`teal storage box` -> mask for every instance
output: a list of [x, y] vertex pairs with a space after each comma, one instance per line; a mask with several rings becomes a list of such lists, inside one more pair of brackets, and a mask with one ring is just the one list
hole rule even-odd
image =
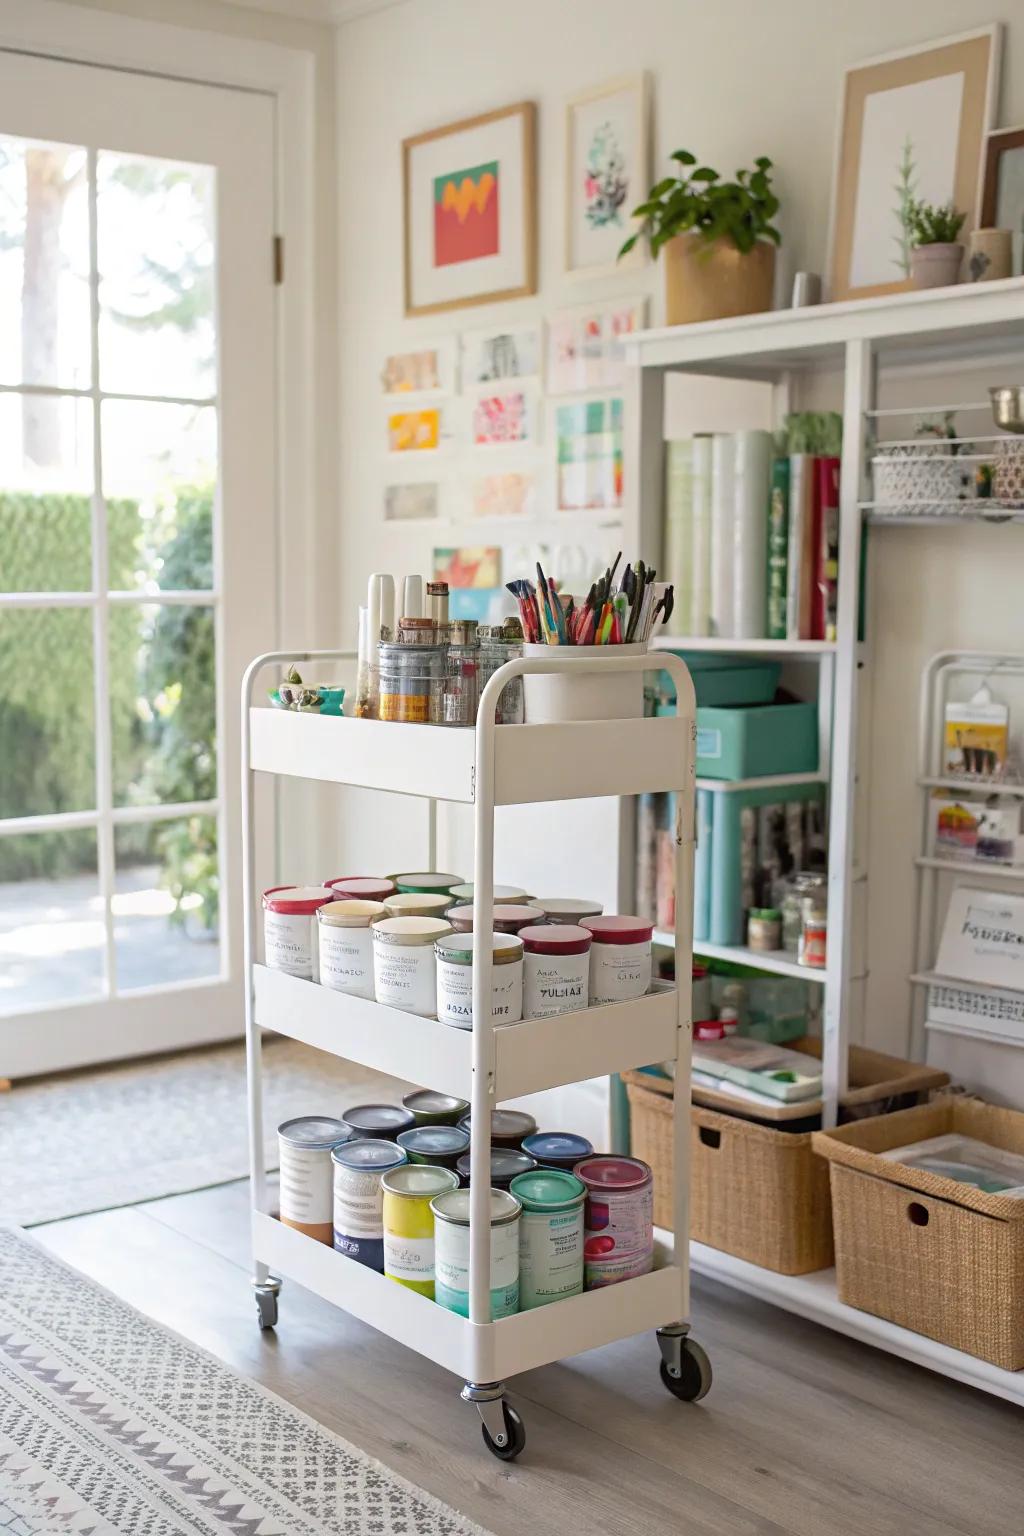
[[816, 704], [799, 702], [745, 707], [697, 707], [696, 773], [700, 777], [733, 780], [783, 774], [814, 773], [818, 770], [818, 731]]
[[[691, 674], [698, 706], [737, 706], [770, 704], [774, 698], [781, 670], [780, 663], [772, 661], [759, 662], [738, 660], [734, 656], [680, 650], [674, 653], [683, 660]], [[675, 702], [675, 686], [666, 672], [661, 677], [661, 694], [666, 701]]]

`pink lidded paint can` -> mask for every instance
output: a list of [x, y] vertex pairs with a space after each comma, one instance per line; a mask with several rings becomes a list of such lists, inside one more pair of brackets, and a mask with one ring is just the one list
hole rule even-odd
[[639, 1159], [599, 1155], [579, 1161], [573, 1171], [586, 1187], [584, 1252], [585, 1289], [595, 1289], [648, 1273], [653, 1267], [653, 1177], [650, 1167]]
[[319, 981], [319, 961], [317, 913], [319, 908], [331, 901], [331, 892], [323, 887], [281, 886], [264, 891], [262, 898], [264, 917], [264, 953], [266, 966], [310, 981]]
[[325, 887], [333, 893], [331, 900], [346, 899], [359, 899], [383, 902], [396, 891], [395, 882], [382, 876], [343, 876], [325, 880]]

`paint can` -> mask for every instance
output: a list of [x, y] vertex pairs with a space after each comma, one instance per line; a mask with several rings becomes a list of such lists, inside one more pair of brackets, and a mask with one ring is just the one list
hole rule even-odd
[[584, 918], [600, 916], [603, 911], [603, 903], [583, 898], [536, 898], [535, 903], [545, 914], [551, 923], [569, 925], [579, 925]]
[[555, 1131], [534, 1134], [524, 1139], [522, 1150], [534, 1158], [540, 1167], [566, 1171], [571, 1173], [576, 1165], [583, 1160], [594, 1155], [593, 1145], [584, 1137], [575, 1133]]
[[468, 1132], [455, 1125], [421, 1125], [402, 1132], [397, 1137], [397, 1143], [404, 1149], [411, 1164], [435, 1166], [455, 1170], [459, 1157], [468, 1151], [470, 1138]]
[[584, 927], [554, 923], [525, 927], [518, 934], [524, 945], [524, 1017], [528, 1019], [550, 1017], [587, 1008], [590, 997], [590, 953], [593, 939]]
[[383, 1272], [384, 1258], [383, 1231], [383, 1195], [381, 1180], [383, 1174], [406, 1163], [406, 1153], [393, 1142], [374, 1139], [358, 1139], [334, 1148], [331, 1154], [333, 1166], [333, 1245], [336, 1250], [379, 1272]]
[[[492, 1149], [490, 1157], [490, 1183], [493, 1188], [508, 1190], [513, 1179], [521, 1174], [533, 1171], [538, 1166], [536, 1160], [521, 1150], [510, 1148], [499, 1147]], [[468, 1187], [471, 1181], [471, 1154], [467, 1152], [457, 1159], [456, 1169], [462, 1185]]]
[[318, 957], [317, 910], [331, 900], [331, 894], [322, 887], [283, 886], [268, 889], [262, 896], [264, 919], [264, 957], [267, 968], [282, 971], [290, 975], [313, 981], [319, 980]]
[[[473, 1024], [473, 958], [475, 944], [485, 940], [470, 933], [450, 933], [435, 943], [437, 974], [437, 1016], [440, 1022], [464, 1029], [471, 1029]], [[522, 1019], [523, 978], [523, 943], [517, 936], [493, 933], [490, 940], [492, 960], [490, 994], [490, 1015], [496, 1024], [516, 1023]]]
[[403, 1106], [413, 1114], [416, 1125], [455, 1125], [470, 1109], [467, 1101], [439, 1093], [434, 1090], [419, 1089], [403, 1097]]
[[581, 926], [593, 935], [590, 953], [589, 1006], [631, 1000], [643, 996], [649, 991], [652, 977], [652, 943], [653, 925], [635, 916], [618, 915], [583, 919]]
[[352, 1129], [341, 1121], [330, 1117], [307, 1116], [290, 1119], [278, 1127], [280, 1182], [280, 1219], [282, 1223], [328, 1245], [333, 1242], [333, 1173], [331, 1155], [333, 1147], [352, 1138]]
[[435, 1266], [434, 1215], [430, 1205], [433, 1198], [458, 1187], [458, 1176], [448, 1168], [417, 1165], [405, 1165], [390, 1170], [382, 1176], [383, 1272], [387, 1277], [432, 1300], [435, 1292]]
[[[435, 1300], [442, 1306], [464, 1317], [469, 1317], [470, 1228], [469, 1223], [470, 1190], [457, 1189], [434, 1197], [430, 1205], [435, 1218]], [[515, 1314], [519, 1307], [519, 1237], [520, 1201], [508, 1191], [492, 1189], [490, 1193], [491, 1226], [490, 1259], [490, 1291], [492, 1320]]]
[[446, 919], [446, 914], [451, 904], [449, 896], [442, 894], [404, 893], [396, 892], [384, 900], [384, 905], [387, 915], [393, 917], [405, 917], [416, 916]]
[[510, 1191], [522, 1204], [519, 1228], [520, 1277], [520, 1310], [529, 1310], [584, 1292], [584, 1206], [587, 1188], [573, 1174], [559, 1170], [539, 1169], [515, 1178]]
[[[524, 927], [536, 925], [543, 922], [543, 915], [538, 908], [526, 903], [500, 903], [492, 908], [492, 925], [495, 933], [517, 935]], [[472, 933], [474, 925], [474, 908], [470, 903], [448, 908], [446, 915], [448, 921], [457, 932]]]
[[599, 1155], [581, 1161], [573, 1171], [587, 1189], [585, 1212], [585, 1288], [590, 1290], [648, 1273], [653, 1267], [653, 1177], [650, 1167], [637, 1158]]
[[417, 916], [380, 919], [373, 927], [374, 977], [376, 1002], [429, 1018], [436, 1017], [436, 966], [434, 943], [451, 932], [450, 924], [438, 918]]
[[[535, 1133], [538, 1127], [533, 1116], [523, 1111], [500, 1109], [496, 1109], [491, 1112], [491, 1148], [504, 1148], [520, 1150], [523, 1139]], [[458, 1123], [464, 1129], [471, 1131], [471, 1115], [465, 1115]]]
[[[524, 890], [518, 887], [494, 884], [492, 888], [492, 904], [528, 902], [529, 898]], [[465, 882], [452, 885], [449, 894], [454, 902], [473, 904], [475, 887], [473, 882]]]
[[378, 876], [344, 876], [326, 880], [325, 887], [333, 893], [331, 900], [353, 899], [383, 902], [396, 891], [395, 883], [386, 877]]
[[372, 936], [371, 924], [387, 914], [380, 901], [359, 899], [330, 900], [317, 911], [319, 959], [319, 977], [321, 985], [372, 1001], [375, 997], [374, 988]]
[[412, 1128], [415, 1123], [413, 1113], [403, 1106], [383, 1103], [352, 1106], [343, 1112], [342, 1119], [355, 1135], [365, 1138], [395, 1141], [398, 1134]]
[[399, 892], [409, 894], [413, 893], [450, 896], [452, 888], [463, 883], [459, 875], [434, 872], [414, 872], [410, 873], [397, 873], [390, 877], [396, 884]]

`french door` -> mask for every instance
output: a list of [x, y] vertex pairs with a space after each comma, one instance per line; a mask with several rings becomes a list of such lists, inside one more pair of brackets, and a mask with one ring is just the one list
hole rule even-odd
[[275, 637], [274, 107], [270, 96], [0, 51], [0, 1076], [14, 1077], [230, 1037], [242, 1029], [237, 696], [243, 665]]

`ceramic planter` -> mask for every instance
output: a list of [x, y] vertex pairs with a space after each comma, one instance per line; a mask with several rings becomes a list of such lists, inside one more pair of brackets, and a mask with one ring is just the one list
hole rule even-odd
[[911, 276], [914, 287], [919, 289], [952, 286], [958, 282], [964, 251], [963, 244], [957, 243], [936, 243], [917, 246], [910, 252]]
[[775, 254], [775, 245], [768, 241], [758, 241], [750, 252], [742, 254], [728, 236], [709, 242], [689, 231], [668, 241], [661, 250], [665, 265], [666, 301], [666, 323], [671, 326], [766, 311], [772, 307]]

